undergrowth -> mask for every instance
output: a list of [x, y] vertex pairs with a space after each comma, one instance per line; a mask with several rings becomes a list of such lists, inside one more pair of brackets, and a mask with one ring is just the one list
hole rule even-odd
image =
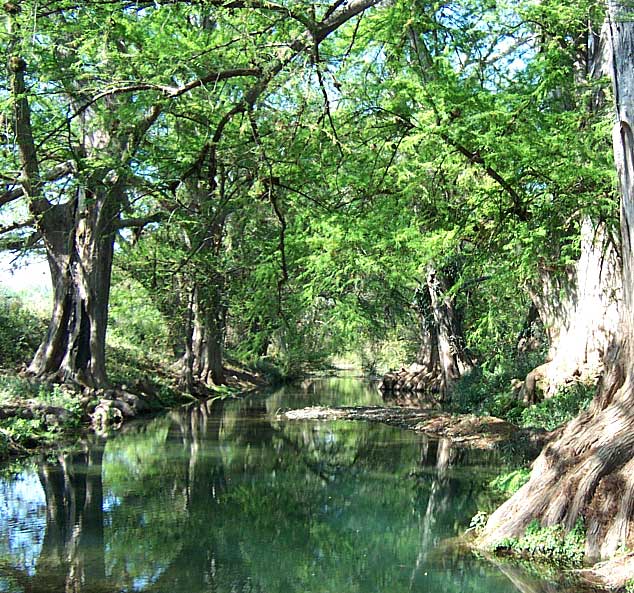
[[28, 380], [22, 377], [2, 375], [0, 379], [0, 406], [18, 406], [23, 412], [17, 416], [13, 416], [0, 420], [0, 460], [14, 453], [23, 453], [38, 446], [56, 444], [67, 436], [75, 433], [80, 429], [83, 416], [83, 409], [77, 393], [63, 386], [55, 385]]
[[46, 320], [42, 317], [28, 308], [19, 296], [0, 290], [0, 366], [6, 370], [28, 363], [34, 354], [46, 329]]
[[587, 408], [595, 392], [595, 385], [577, 381], [561, 387], [555, 395], [529, 407], [519, 401], [513, 387], [513, 382], [526, 376], [528, 372], [542, 362], [540, 353], [532, 353], [496, 364], [492, 369], [484, 365], [460, 379], [452, 395], [452, 411], [460, 413], [473, 413], [498, 417], [524, 428], [538, 428], [548, 430], [554, 430], [574, 418], [578, 413]]
[[506, 538], [494, 545], [494, 552], [511, 552], [515, 554], [533, 559], [550, 561], [564, 565], [577, 567], [582, 565], [584, 556], [585, 540], [585, 527], [581, 517], [572, 530], [566, 533], [562, 525], [556, 525], [543, 528], [537, 520], [532, 521], [527, 527], [523, 536], [519, 538]]
[[575, 382], [560, 389], [554, 397], [542, 401], [521, 411], [520, 422], [521, 426], [529, 428], [542, 428], [548, 430], [552, 430], [566, 423], [587, 408], [596, 390], [595, 386], [581, 382]]
[[528, 372], [543, 362], [543, 354], [539, 352], [532, 352], [513, 358], [502, 359], [491, 365], [482, 365], [460, 379], [456, 385], [452, 394], [452, 410], [459, 413], [472, 413], [495, 416], [519, 424], [523, 408], [517, 400], [512, 388], [513, 380], [526, 376]]
[[520, 468], [506, 472], [498, 476], [489, 482], [489, 489], [502, 497], [507, 498], [509, 497], [519, 490], [528, 480], [530, 476], [530, 468]]

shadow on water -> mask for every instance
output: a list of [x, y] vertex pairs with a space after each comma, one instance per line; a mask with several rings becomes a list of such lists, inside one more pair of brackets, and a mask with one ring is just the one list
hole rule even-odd
[[[105, 443], [95, 439], [75, 454], [42, 463], [38, 470], [0, 483], [3, 498], [0, 522], [0, 593], [64, 592], [87, 593], [138, 591], [162, 593], [309, 592], [417, 592], [556, 593], [567, 589], [505, 566], [500, 569], [444, 542], [462, 532], [478, 509], [492, 505], [484, 488], [498, 461], [490, 454], [454, 449], [448, 440], [435, 441], [387, 426], [341, 422], [283, 422], [275, 419], [275, 410], [299, 399], [319, 400], [318, 385], [261, 398], [205, 404], [132, 426]], [[358, 404], [351, 384], [325, 383], [339, 388], [321, 398]], [[356, 397], [368, 396], [362, 383]]]

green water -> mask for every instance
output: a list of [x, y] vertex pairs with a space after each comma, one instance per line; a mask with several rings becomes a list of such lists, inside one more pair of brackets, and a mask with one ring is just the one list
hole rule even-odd
[[564, 589], [505, 563], [499, 568], [452, 545], [450, 539], [465, 530], [476, 511], [493, 505], [483, 486], [499, 469], [501, 461], [490, 454], [460, 451], [445, 441], [433, 441], [406, 431], [363, 423], [278, 421], [274, 415], [281, 409], [320, 404], [378, 404], [381, 400], [376, 389], [355, 379], [330, 379], [310, 382], [269, 395], [190, 408], [132, 426], [107, 441], [94, 437], [75, 454], [60, 456], [0, 482], [0, 592], [21, 593], [53, 592], [276, 593], [462, 592], [467, 593], [556, 592]]

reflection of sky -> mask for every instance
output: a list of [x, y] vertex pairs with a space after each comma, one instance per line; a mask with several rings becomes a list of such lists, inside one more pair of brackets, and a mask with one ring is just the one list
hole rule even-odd
[[45, 495], [36, 471], [31, 470], [23, 472], [12, 480], [0, 480], [0, 555], [13, 557], [15, 564], [28, 571], [29, 575], [35, 573], [35, 566], [41, 550], [46, 526], [46, 506]]

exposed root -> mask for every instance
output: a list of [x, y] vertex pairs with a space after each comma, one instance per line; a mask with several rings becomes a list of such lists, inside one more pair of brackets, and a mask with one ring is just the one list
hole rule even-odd
[[442, 372], [438, 369], [434, 369], [430, 370], [422, 365], [416, 363], [407, 368], [402, 368], [398, 371], [387, 373], [383, 378], [379, 385], [379, 389], [385, 393], [395, 393], [408, 392], [440, 394], [442, 387], [443, 379]]
[[634, 542], [633, 520], [634, 516], [634, 434], [632, 430], [632, 405], [633, 385], [628, 381], [613, 397], [610, 405], [602, 409], [596, 400], [589, 411], [582, 414], [568, 424], [558, 439], [550, 443], [535, 462], [529, 482], [491, 516], [482, 539], [483, 545], [493, 545], [505, 538], [521, 536], [529, 523], [536, 518], [544, 526], [562, 524], [570, 530], [580, 516], [584, 518], [586, 527], [586, 555], [588, 559], [608, 558], [621, 546], [631, 546]]

